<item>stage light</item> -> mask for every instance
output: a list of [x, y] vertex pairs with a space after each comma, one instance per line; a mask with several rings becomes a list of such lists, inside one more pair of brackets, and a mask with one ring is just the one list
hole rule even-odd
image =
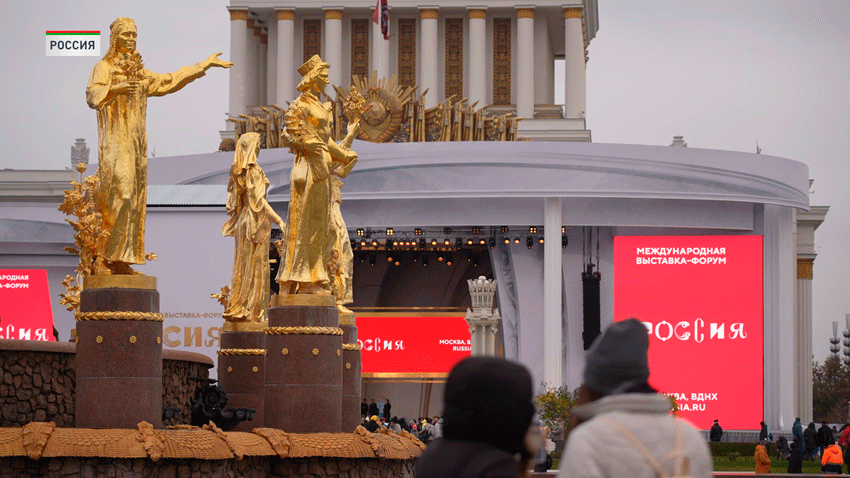
[[443, 262], [445, 259], [444, 255], [442, 254], [438, 254], [437, 259], [439, 262]]
[[397, 246], [399, 245], [399, 241], [392, 241], [393, 246]]
[[386, 231], [386, 235], [388, 236], [392, 236], [394, 235], [394, 231], [393, 228], [387, 228]]
[[510, 238], [506, 237], [504, 239], [504, 243], [506, 244], [510, 244]]
[[365, 262], [366, 256], [366, 254], [362, 252], [359, 255], [359, 259], [361, 263]]
[[436, 246], [438, 242], [436, 239], [432, 239], [431, 244], [432, 246]]
[[446, 235], [450, 235], [452, 233], [452, 229], [448, 227], [444, 228], [444, 234]]
[[422, 229], [420, 228], [415, 228], [414, 231], [414, 235], [417, 236], [421, 236], [422, 234]]
[[453, 255], [451, 254], [450, 254], [447, 256], [446, 263], [447, 266], [452, 266], [453, 264]]
[[365, 247], [367, 243], [366, 242], [365, 240], [361, 240], [360, 242], [360, 246], [363, 247]]
[[535, 226], [530, 226], [529, 229], [529, 234], [537, 234], [537, 227]]
[[371, 244], [373, 245], [371, 246], [377, 247], [378, 245], [378, 241], [375, 239], [373, 239]]
[[490, 249], [494, 249], [495, 248], [496, 242], [494, 238], [490, 238], [489, 240], [489, 244], [488, 244]]
[[400, 266], [400, 262], [399, 261], [395, 261], [394, 265], [397, 267]]
[[531, 249], [533, 246], [533, 239], [532, 237], [528, 237], [526, 240], [526, 245], [528, 249]]
[[393, 257], [390, 255], [387, 256], [387, 261], [389, 262], [393, 262]]
[[478, 267], [479, 265], [479, 260], [477, 256], [473, 259], [472, 263], [473, 267]]
[[501, 226], [500, 230], [502, 234], [510, 232], [508, 226]]
[[566, 234], [566, 227], [564, 226], [561, 227], [561, 232], [562, 234]]
[[473, 235], [479, 235], [481, 232], [481, 228], [479, 227], [473, 227], [472, 230]]
[[468, 239], [467, 241], [467, 245], [471, 245], [473, 244], [473, 240], [472, 239]]
[[429, 257], [426, 253], [422, 258], [422, 264], [423, 266], [427, 266], [429, 262]]
[[468, 252], [466, 256], [468, 262], [472, 262], [473, 256], [473, 254]]
[[447, 246], [449, 246], [451, 243], [449, 239], [447, 237], [444, 241], [444, 245]]
[[376, 254], [374, 253], [370, 253], [369, 256], [369, 262], [370, 266], [374, 266], [376, 262]]
[[461, 238], [457, 238], [455, 242], [455, 245], [457, 249], [461, 249], [463, 245], [462, 239]]
[[419, 248], [423, 249], [426, 247], [426, 243], [425, 239], [419, 239], [419, 244], [418, 242]]
[[356, 233], [358, 237], [359, 236], [363, 236], [365, 233], [364, 229], [358, 228]]
[[566, 248], [568, 245], [568, 238], [565, 234], [562, 238], [561, 245], [562, 243], [562, 248]]
[[520, 239], [519, 237], [515, 237], [514, 240], [514, 244], [520, 244]]
[[542, 244], [544, 243], [544, 238], [542, 237], [539, 238], [539, 243]]
[[419, 255], [418, 253], [414, 253], [412, 258], [413, 262], [418, 262], [419, 260]]

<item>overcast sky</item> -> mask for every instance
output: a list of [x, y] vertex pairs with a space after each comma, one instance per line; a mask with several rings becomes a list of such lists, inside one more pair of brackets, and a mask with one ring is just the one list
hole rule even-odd
[[[810, 204], [831, 206], [825, 222], [817, 231], [813, 289], [814, 353], [819, 361], [827, 355], [832, 323], [850, 312], [850, 1], [726, 0], [599, 0], [599, 31], [589, 47], [587, 78], [587, 124], [594, 142], [669, 145], [674, 135], [683, 135], [689, 147], [754, 152], [757, 140], [763, 153], [808, 163], [813, 184]], [[67, 0], [3, 1], [0, 91], [2, 110], [0, 169], [56, 169], [70, 166], [70, 148], [76, 138], [85, 138], [90, 146], [97, 144], [96, 115], [85, 103], [85, 86], [97, 57], [46, 57], [44, 45], [46, 30], [102, 30], [102, 54], [108, 46], [109, 25], [118, 15], [135, 18], [139, 32], [138, 47], [148, 68], [164, 73], [201, 60], [218, 50], [229, 60], [229, 17], [224, 0], [75, 1]], [[175, 95], [151, 99], [148, 104], [148, 151], [159, 157], [208, 152], [217, 149], [228, 106], [228, 71], [216, 68]], [[563, 86], [555, 89], [563, 102]]]

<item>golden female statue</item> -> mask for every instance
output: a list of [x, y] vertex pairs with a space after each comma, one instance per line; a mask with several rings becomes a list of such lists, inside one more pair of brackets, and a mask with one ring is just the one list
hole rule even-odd
[[97, 208], [102, 217], [103, 229], [109, 233], [102, 235], [96, 249], [99, 259], [98, 274], [132, 274], [131, 264], [145, 263], [144, 240], [147, 180], [146, 104], [148, 96], [161, 96], [178, 91], [187, 84], [204, 75], [206, 70], [214, 66], [228, 68], [233, 64], [217, 58], [220, 53], [211, 56], [202, 62], [168, 74], [153, 73], [144, 67], [141, 56], [136, 49], [136, 27], [133, 19], [120, 17], [110, 25], [110, 46], [104, 57], [94, 67], [87, 86], [86, 95], [88, 106], [97, 110], [98, 124], [98, 143], [100, 187], [96, 196]]
[[[353, 302], [353, 254], [347, 229], [341, 210], [342, 195], [341, 190], [343, 183], [341, 179], [346, 178], [358, 161], [356, 156], [347, 162], [335, 159], [331, 175], [332, 201], [330, 223], [332, 239], [334, 243], [331, 253], [328, 272], [331, 283], [331, 290], [336, 299], [337, 308], [342, 313], [352, 313], [345, 305]], [[349, 122], [346, 138], [340, 144], [341, 149], [348, 150], [354, 137], [360, 132], [360, 119], [365, 108], [366, 101], [355, 86], [350, 86], [350, 93], [343, 102], [344, 113]]]
[[230, 173], [226, 207], [229, 217], [222, 229], [222, 236], [235, 236], [235, 251], [229, 299], [223, 316], [227, 322], [239, 322], [260, 323], [267, 322], [267, 314], [270, 292], [269, 247], [272, 220], [284, 230], [285, 225], [266, 200], [266, 195], [269, 182], [256, 160], [260, 149], [260, 134], [253, 132], [240, 135]]
[[280, 294], [332, 294], [331, 287], [327, 271], [330, 254], [334, 244], [330, 223], [332, 196], [331, 174], [334, 160], [348, 164], [357, 158], [357, 154], [336, 144], [330, 137], [332, 117], [330, 113], [331, 103], [320, 103], [319, 96], [328, 84], [328, 64], [323, 62], [317, 54], [297, 70], [303, 77], [298, 89], [302, 94], [291, 103], [284, 117], [285, 129], [281, 137], [283, 145], [288, 146], [295, 157], [291, 175], [289, 208], [286, 228], [284, 232], [281, 263], [276, 279], [280, 285]]

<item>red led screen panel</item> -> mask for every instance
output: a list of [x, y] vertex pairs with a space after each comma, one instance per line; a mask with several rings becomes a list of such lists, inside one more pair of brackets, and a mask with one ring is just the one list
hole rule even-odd
[[55, 341], [53, 334], [53, 318], [46, 270], [26, 270], [0, 269], [0, 338], [47, 341]]
[[458, 361], [470, 356], [470, 332], [463, 316], [446, 317], [434, 316], [360, 316], [356, 318], [358, 342], [361, 347], [362, 375], [368, 377], [444, 377]]
[[649, 359], [651, 384], [664, 393], [677, 395], [682, 416], [699, 428], [708, 429], [716, 418], [725, 429], [757, 429], [763, 417], [763, 269], [762, 236], [671, 236], [631, 237], [614, 237], [614, 321], [635, 317], [644, 322], [650, 332]]

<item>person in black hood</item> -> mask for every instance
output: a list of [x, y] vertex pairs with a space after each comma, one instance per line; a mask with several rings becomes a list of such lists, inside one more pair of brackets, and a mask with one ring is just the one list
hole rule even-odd
[[416, 462], [416, 478], [514, 478], [524, 475], [534, 453], [524, 442], [534, 415], [532, 378], [525, 366], [501, 359], [488, 357], [473, 357], [458, 363], [452, 370], [447, 380], [444, 397], [443, 426], [443, 438], [433, 442]]
[[814, 458], [817, 450], [817, 433], [814, 422], [810, 422], [810, 423], [803, 433], [804, 439], [804, 448], [805, 450], [803, 454], [804, 459], [808, 457]]

